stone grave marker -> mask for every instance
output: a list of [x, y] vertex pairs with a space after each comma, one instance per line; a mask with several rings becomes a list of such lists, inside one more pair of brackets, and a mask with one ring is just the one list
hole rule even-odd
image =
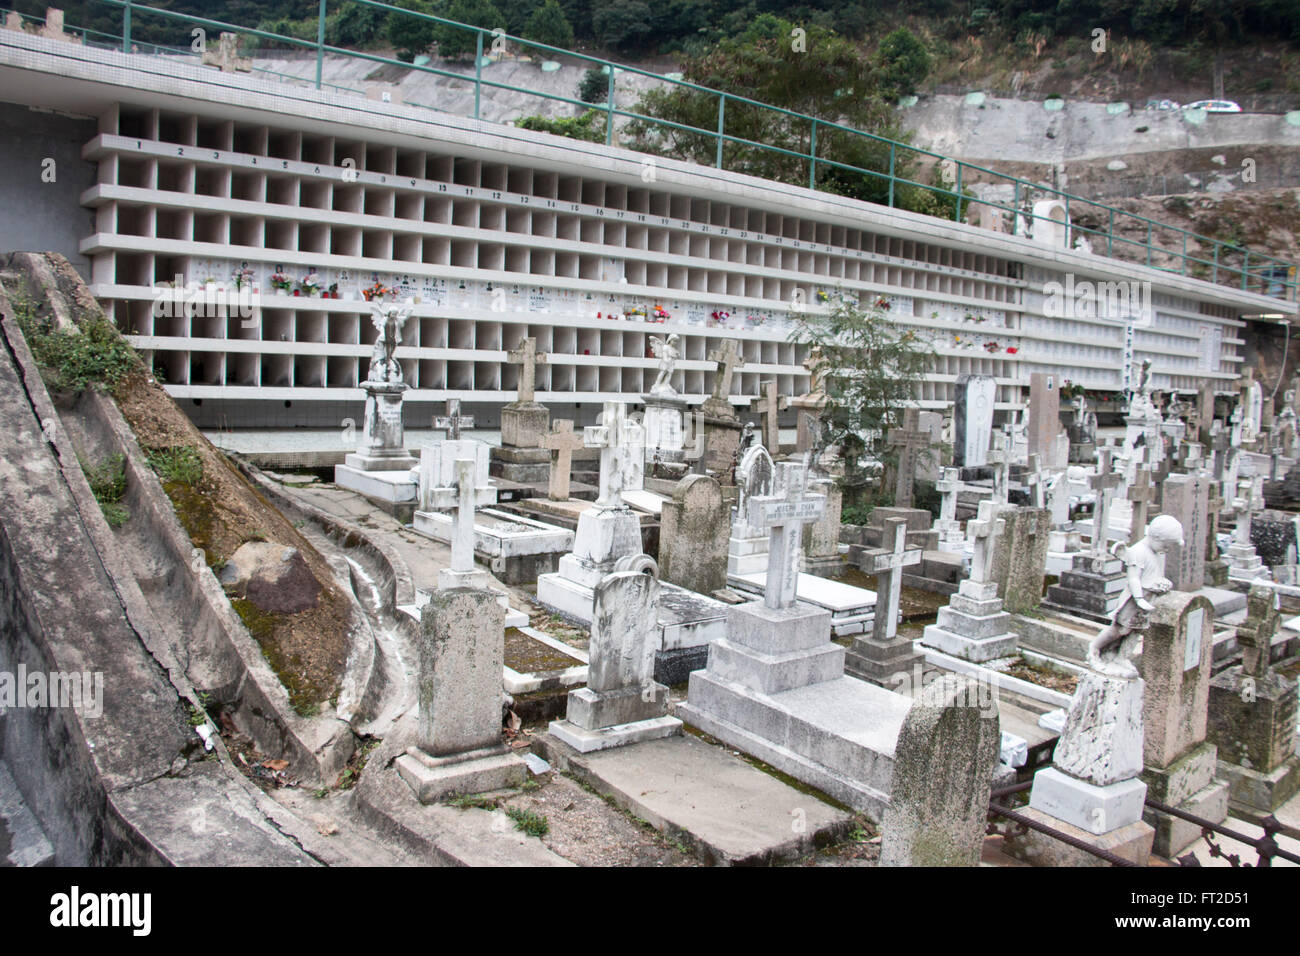
[[548, 484], [548, 498], [553, 501], [568, 501], [570, 493], [573, 452], [585, 446], [583, 438], [574, 433], [574, 424], [572, 420], [560, 419], [552, 422], [552, 431], [542, 440], [542, 446], [552, 454], [550, 474]]
[[856, 636], [846, 655], [845, 670], [852, 675], [885, 687], [893, 686], [894, 679], [900, 674], [908, 680], [917, 666], [923, 663], [924, 655], [916, 650], [914, 641], [897, 637], [897, 620], [900, 612], [903, 571], [905, 567], [920, 564], [922, 555], [920, 550], [906, 551], [907, 520], [903, 518], [894, 518], [887, 521], [884, 549], [861, 552], [860, 567], [864, 573], [876, 575], [877, 597], [872, 631], [869, 639], [862, 635]]
[[727, 544], [730, 533], [729, 510], [724, 501], [721, 487], [716, 480], [704, 475], [687, 475], [677, 485], [670, 500], [662, 505], [659, 556], [660, 575], [662, 580], [699, 593], [708, 594], [726, 587], [727, 567]]

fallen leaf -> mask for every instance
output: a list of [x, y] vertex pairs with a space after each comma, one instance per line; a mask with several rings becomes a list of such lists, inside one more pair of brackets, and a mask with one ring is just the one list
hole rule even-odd
[[328, 836], [336, 835], [339, 832], [337, 826], [329, 822], [323, 822], [318, 825], [318, 831], [321, 835]]
[[281, 759], [268, 759], [261, 764], [262, 767], [274, 771], [281, 771], [287, 769], [289, 765], [289, 761]]

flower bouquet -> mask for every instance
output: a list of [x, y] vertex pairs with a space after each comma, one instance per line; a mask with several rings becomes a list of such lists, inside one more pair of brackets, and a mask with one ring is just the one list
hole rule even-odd
[[299, 282], [299, 289], [306, 295], [310, 297], [318, 297], [321, 291], [320, 284], [320, 277], [316, 272], [312, 271], [302, 278]]
[[255, 273], [253, 269], [249, 268], [242, 268], [234, 271], [232, 275], [232, 280], [237, 291], [246, 287], [251, 287], [254, 281]]
[[287, 292], [291, 290], [293, 283], [292, 279], [285, 273], [277, 271], [271, 275], [270, 281], [273, 288], [280, 291]]

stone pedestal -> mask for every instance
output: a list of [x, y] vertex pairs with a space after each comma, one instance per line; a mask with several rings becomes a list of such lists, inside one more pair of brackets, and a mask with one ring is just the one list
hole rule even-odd
[[645, 430], [645, 461], [650, 464], [657, 460], [661, 462], [683, 462], [685, 453], [684, 440], [684, 417], [688, 408], [688, 402], [682, 398], [645, 394], [643, 398], [645, 409], [642, 423]]
[[936, 623], [925, 627], [921, 641], [925, 645], [972, 662], [980, 663], [1014, 654], [1017, 646], [1017, 635], [1008, 630], [1011, 616], [1004, 608], [994, 583], [978, 584], [966, 578], [959, 586], [957, 594], [953, 595], [948, 606], [939, 609]]
[[1099, 559], [1090, 554], [1074, 555], [1072, 569], [1061, 572], [1059, 583], [1049, 587], [1043, 605], [1066, 613], [1082, 615], [1100, 621], [1108, 621], [1116, 608], [1125, 586], [1125, 569], [1122, 561], [1108, 554]]
[[403, 383], [364, 382], [363, 386], [367, 393], [361, 442], [356, 453], [345, 456], [345, 466], [360, 471], [391, 471], [408, 470], [418, 464], [417, 460], [406, 451], [404, 444], [404, 428], [402, 418], [402, 397], [408, 386]]
[[522, 783], [528, 773], [523, 760], [505, 748], [501, 739], [505, 612], [494, 593], [483, 589], [458, 588], [434, 592], [420, 617], [417, 744], [395, 762], [400, 775], [412, 787], [421, 803], [430, 803], [451, 795], [486, 791]]
[[898, 636], [882, 640], [869, 633], [863, 633], [855, 636], [845, 655], [845, 672], [857, 678], [888, 689], [897, 689], [923, 671], [925, 656], [917, 648], [915, 640]]
[[549, 410], [537, 402], [513, 402], [501, 408], [501, 446], [492, 448], [490, 455], [490, 472], [492, 476], [523, 484], [547, 484], [550, 476], [550, 452], [541, 445], [549, 431]]
[[579, 516], [573, 552], [560, 557], [557, 572], [539, 577], [537, 595], [539, 602], [558, 611], [567, 618], [585, 623], [591, 623], [594, 589], [606, 575], [613, 573], [620, 558], [637, 556], [643, 553], [639, 519], [633, 511], [625, 507], [609, 509], [594, 508], [586, 510]]
[[[1208, 698], [1212, 664], [1214, 611], [1211, 601], [1203, 596], [1173, 591], [1154, 600], [1139, 667], [1148, 688], [1143, 713], [1145, 770], [1142, 775], [1152, 799], [1218, 823], [1226, 818], [1228, 807], [1228, 784], [1215, 779], [1217, 760], [1216, 746], [1206, 741]], [[1153, 852], [1170, 859], [1200, 837], [1200, 826], [1149, 810], [1145, 820], [1156, 828]]]
[[[1080, 680], [1054, 752], [1053, 766], [1036, 773], [1027, 816], [1063, 831], [1083, 843], [1145, 865], [1152, 848], [1155, 830], [1142, 820], [1147, 786], [1138, 776], [1143, 767], [1143, 724], [1144, 682], [1139, 678], [1128, 679], [1086, 672]], [[1007, 837], [1006, 852], [1039, 865], [1106, 865], [1102, 859], [1032, 830], [1025, 834]]]
[[1300, 759], [1294, 750], [1297, 719], [1297, 687], [1295, 682], [1271, 671], [1265, 678], [1246, 675], [1239, 664], [1219, 674], [1211, 680], [1206, 738], [1217, 747], [1218, 777], [1229, 785], [1230, 806], [1237, 812], [1256, 817], [1272, 813], [1300, 790]]
[[1250, 582], [1261, 579], [1271, 579], [1271, 573], [1268, 567], [1264, 565], [1253, 544], [1243, 544], [1234, 540], [1227, 550], [1226, 557], [1228, 568], [1228, 577], [1230, 581]]
[[723, 484], [731, 484], [733, 467], [738, 463], [738, 455], [743, 428], [742, 422], [735, 418], [724, 418], [702, 413], [701, 417], [704, 436], [704, 467], [716, 473]]
[[997, 515], [1005, 521], [1005, 531], [998, 539], [993, 555], [990, 580], [997, 585], [1005, 609], [1011, 613], [1021, 613], [1038, 606], [1042, 599], [1051, 525], [1051, 515], [1047, 508], [1012, 507], [1001, 509]]

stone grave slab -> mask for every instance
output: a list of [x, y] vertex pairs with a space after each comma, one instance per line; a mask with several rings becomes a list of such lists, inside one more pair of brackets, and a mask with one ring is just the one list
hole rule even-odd
[[[847, 636], [868, 631], [874, 618], [875, 592], [829, 579], [799, 572], [797, 584], [798, 601], [826, 610], [831, 613], [832, 631], [836, 636]], [[737, 591], [758, 596], [765, 596], [766, 578], [765, 571], [746, 575], [728, 575], [728, 584]]]
[[[573, 548], [573, 532], [563, 528], [491, 508], [483, 508], [476, 511], [474, 521], [474, 548], [476, 556], [485, 561], [499, 579], [508, 584], [528, 584], [536, 580], [539, 575], [554, 571], [559, 557]], [[415, 512], [413, 530], [450, 545], [454, 521], [450, 515], [439, 512]]]

